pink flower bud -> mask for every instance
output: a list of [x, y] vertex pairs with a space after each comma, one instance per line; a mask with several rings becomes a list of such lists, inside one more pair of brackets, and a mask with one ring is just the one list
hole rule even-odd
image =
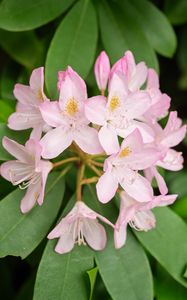
[[106, 88], [109, 76], [110, 70], [110, 64], [109, 59], [105, 51], [102, 51], [98, 57], [95, 64], [94, 69], [96, 80], [98, 87], [101, 90], [99, 91], [104, 91]]

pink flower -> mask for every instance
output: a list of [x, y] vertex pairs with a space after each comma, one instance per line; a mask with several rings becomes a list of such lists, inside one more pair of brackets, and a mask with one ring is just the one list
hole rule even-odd
[[[183, 167], [183, 160], [182, 153], [170, 148], [179, 144], [184, 138], [186, 134], [186, 125], [182, 125], [182, 120], [177, 117], [177, 111], [171, 111], [165, 128], [164, 129], [156, 122], [152, 127], [155, 132], [155, 139], [154, 143], [149, 146], [155, 147], [162, 153], [162, 157], [156, 163], [156, 165], [168, 170], [175, 171], [181, 170]], [[145, 175], [151, 182], [154, 176], [157, 181], [159, 189], [162, 195], [167, 194], [168, 190], [165, 182], [163, 178], [159, 173], [155, 167], [152, 167], [145, 171]]]
[[140, 197], [139, 196], [141, 193], [143, 202], [150, 201], [153, 196], [153, 191], [150, 182], [136, 171], [142, 170], [155, 164], [155, 162], [159, 159], [160, 155], [158, 151], [153, 148], [147, 148], [144, 146], [142, 138], [140, 133], [137, 129], [127, 137], [122, 143], [120, 151], [116, 154], [111, 156], [105, 160], [104, 169], [105, 173], [100, 177], [98, 182], [96, 186], [98, 198], [103, 204], [111, 200], [114, 196], [118, 188], [119, 183], [125, 191], [132, 197], [139, 201]]
[[123, 57], [114, 64], [111, 70], [110, 77], [111, 78], [116, 72], [116, 71], [120, 72], [125, 75], [125, 76], [127, 80], [128, 89], [132, 92], [138, 91], [142, 85], [143, 85], [146, 80], [147, 74], [147, 68], [144, 62], [141, 62], [136, 65], [134, 57], [131, 51], [126, 51]]
[[147, 85], [146, 90], [149, 94], [151, 101], [150, 108], [145, 112], [144, 117], [148, 122], [154, 122], [166, 116], [167, 115], [170, 104], [171, 99], [170, 98], [167, 94], [162, 94], [159, 87], [159, 79], [157, 74], [154, 69], [149, 69], [148, 72]]
[[[127, 224], [128, 224], [135, 229], [141, 231], [147, 231], [155, 227], [156, 222], [155, 217], [151, 210], [155, 207], [162, 206], [166, 206], [172, 204], [176, 199], [178, 195], [155, 196], [150, 202], [144, 203], [140, 201], [137, 201], [124, 192], [121, 192], [121, 196], [120, 213], [115, 226], [114, 236], [115, 248], [120, 248], [124, 245], [126, 240], [126, 236]], [[140, 198], [142, 199], [141, 191], [140, 193]]]
[[26, 213], [32, 209], [36, 202], [41, 206], [43, 202], [45, 186], [48, 174], [52, 168], [52, 164], [48, 161], [41, 160], [41, 153], [42, 149], [38, 141], [31, 139], [23, 146], [12, 140], [4, 136], [3, 141], [3, 147], [12, 155], [17, 159], [13, 160], [3, 163], [1, 166], [0, 171], [2, 177], [9, 181], [14, 185], [18, 185], [22, 189], [28, 188], [26, 193], [21, 202], [21, 209], [22, 213]]
[[149, 142], [153, 141], [153, 130], [147, 125], [142, 122], [137, 121], [136, 119], [143, 115], [148, 108], [150, 104], [150, 100], [149, 96], [146, 92], [140, 91], [128, 94], [129, 93], [125, 77], [122, 73], [117, 72], [114, 73], [110, 82], [109, 89], [108, 102], [104, 96], [98, 96], [90, 98], [85, 104], [85, 112], [86, 116], [92, 123], [100, 125], [102, 127], [99, 131], [99, 140], [106, 153], [110, 155], [119, 151], [118, 135], [125, 138], [128, 135], [135, 129], [138, 128], [140, 131], [145, 142]]
[[48, 235], [48, 239], [60, 238], [56, 246], [55, 251], [61, 254], [66, 253], [72, 250], [75, 243], [86, 245], [86, 241], [89, 246], [95, 250], [103, 250], [105, 247], [107, 239], [106, 233], [104, 227], [98, 222], [97, 218], [106, 223], [114, 227], [112, 223], [102, 216], [92, 210], [85, 204], [81, 201], [78, 201], [73, 208]]
[[39, 104], [42, 102], [47, 102], [49, 101], [45, 95], [43, 90], [44, 82], [44, 69], [43, 67], [36, 69], [32, 72], [30, 79], [30, 87], [22, 84], [16, 84], [14, 90], [14, 95], [19, 101], [17, 105], [16, 112], [12, 114], [9, 118], [8, 123], [8, 127], [14, 130], [22, 130], [30, 128], [33, 128], [32, 137], [40, 138], [42, 131], [46, 131], [50, 128], [44, 121], [41, 115], [39, 108]]
[[41, 140], [41, 144], [43, 147], [42, 157], [47, 158], [53, 158], [57, 156], [70, 146], [73, 141], [85, 152], [89, 154], [97, 154], [103, 152], [103, 150], [99, 142], [98, 133], [95, 129], [88, 126], [89, 122], [84, 114], [84, 105], [87, 98], [86, 86], [84, 82], [77, 73], [69, 67], [63, 76], [63, 80], [61, 81], [61, 85], [59, 102], [55, 101], [42, 103], [40, 106], [40, 109], [42, 116], [46, 123], [55, 128], [49, 131]]
[[110, 62], [108, 57], [105, 51], [102, 51], [98, 57], [95, 63], [94, 70], [97, 84], [100, 91], [105, 91], [107, 84], [110, 72]]

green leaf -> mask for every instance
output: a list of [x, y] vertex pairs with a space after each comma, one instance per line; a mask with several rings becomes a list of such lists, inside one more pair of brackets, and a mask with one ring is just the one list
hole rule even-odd
[[170, 57], [174, 54], [176, 47], [177, 42], [175, 33], [166, 16], [153, 4], [149, 1], [145, 0], [129, 0], [122, 3], [124, 10], [126, 9], [128, 13], [131, 13], [131, 15], [134, 15], [134, 19], [139, 23], [142, 30], [146, 36], [151, 46], [159, 53], [165, 56]]
[[48, 242], [41, 260], [38, 271], [36, 279], [34, 294], [33, 300], [39, 300], [43, 299], [48, 300], [54, 299], [63, 300], [88, 300], [87, 283], [87, 278], [85, 273], [87, 269], [93, 268], [94, 263], [93, 258], [93, 253], [88, 247], [82, 246], [75, 246], [73, 250], [69, 253], [60, 255], [55, 252], [54, 249], [57, 240], [53, 240]]
[[57, 72], [64, 69], [69, 65], [73, 67], [83, 78], [86, 78], [92, 66], [94, 60], [96, 48], [97, 38], [97, 22], [95, 10], [90, 0], [81, 0], [71, 10], [62, 21], [57, 30], [52, 41], [47, 55], [46, 66], [46, 81], [47, 89], [54, 98], [56, 94]]
[[140, 245], [133, 236], [132, 233], [128, 232], [127, 241], [125, 246], [117, 251], [114, 247], [113, 238], [112, 234], [109, 235], [107, 247], [104, 251], [96, 253], [96, 261], [102, 278], [107, 289], [113, 300], [119, 300], [124, 299], [124, 295], [128, 295], [128, 300], [136, 300], [141, 299], [148, 300], [153, 299], [153, 287], [150, 266], [147, 258], [144, 251]]
[[170, 209], [165, 207], [153, 209], [157, 220], [156, 228], [151, 230], [147, 232], [140, 232], [134, 231], [137, 237], [143, 245], [160, 264], [167, 270], [170, 275], [180, 283], [186, 287], [187, 287], [187, 280], [183, 276], [184, 271], [187, 265], [187, 227], [183, 220]]
[[98, 271], [98, 267], [96, 267], [92, 268], [93, 269], [87, 271], [88, 277], [89, 275], [90, 285], [90, 295], [89, 300], [92, 300], [93, 292], [97, 276]]
[[137, 61], [144, 60], [150, 68], [152, 67], [158, 70], [158, 62], [155, 54], [153, 49], [150, 45], [147, 39], [133, 15], [126, 10], [121, 8], [117, 3], [109, 5], [106, 0], [101, 0], [103, 1], [98, 2], [99, 16], [101, 31], [101, 35], [104, 46], [110, 57], [112, 62], [113, 63], [123, 55], [126, 50], [131, 50], [134, 54]]
[[[11, 31], [21, 31], [30, 30], [41, 26], [49, 22], [57, 17], [68, 9], [72, 4], [76, 0], [67, 0], [63, 1], [55, 0], [34, 0], [30, 1], [20, 0], [14, 1], [16, 0], [2, 0], [0, 6], [0, 28]], [[26, 43], [24, 43], [25, 48]]]
[[13, 158], [12, 157], [3, 147], [2, 144], [2, 140], [4, 136], [6, 136], [22, 144], [24, 144], [27, 140], [29, 136], [29, 132], [31, 131], [15, 131], [11, 130], [4, 124], [0, 124], [0, 160], [5, 161]]
[[40, 208], [38, 205], [31, 210], [28, 214], [22, 214], [20, 211], [20, 202], [25, 192], [25, 191], [17, 189], [10, 194], [0, 202], [0, 258], [9, 255], [20, 256], [23, 258], [27, 257], [37, 246], [46, 235], [51, 225], [56, 217], [62, 202], [63, 197], [64, 193], [64, 180], [59, 173], [54, 173], [49, 176], [49, 180], [46, 189], [44, 203]]
[[169, 183], [169, 187], [170, 193], [177, 194], [180, 198], [186, 196], [187, 194], [187, 183], [186, 185], [187, 179], [187, 173], [186, 171], [182, 171], [182, 172], [177, 173], [177, 177], [175, 173], [171, 175], [173, 175], [173, 176], [172, 180]]
[[168, 17], [173, 24], [178, 25], [185, 23], [187, 20], [187, 1], [185, 0], [165, 0], [165, 12]]
[[[42, 60], [43, 49], [42, 48], [42, 44], [41, 44], [33, 31], [19, 32], [11, 32], [3, 30], [0, 29], [0, 46], [16, 61], [26, 67], [30, 69], [40, 65]], [[24, 41], [24, 47], [21, 46]]]
[[187, 196], [185, 196], [179, 199], [172, 205], [172, 209], [180, 216], [183, 218], [187, 218]]
[[[102, 251], [95, 252], [95, 257], [99, 272], [106, 287], [108, 292], [113, 300], [118, 300], [125, 299], [124, 296], [128, 294], [128, 300], [137, 300], [141, 299], [145, 300], [149, 300], [153, 298], [153, 285], [149, 263], [145, 253], [142, 247], [133, 236], [131, 232], [128, 232], [126, 246], [118, 250], [114, 249], [113, 230], [107, 226], [107, 234], [108, 236], [106, 248]], [[84, 199], [89, 206], [112, 221], [112, 217], [115, 217], [115, 211], [117, 214], [117, 210], [112, 202], [103, 206], [98, 200], [93, 186], [89, 186], [89, 188], [85, 189], [84, 195]]]
[[15, 108], [15, 104], [16, 104], [14, 100], [0, 100], [0, 122], [6, 123], [8, 118], [10, 114], [14, 112]]
[[15, 62], [11, 61], [7, 62], [1, 72], [0, 83], [0, 93], [1, 99], [4, 99], [15, 100], [13, 93], [14, 86], [18, 76], [18, 71], [15, 66]]
[[187, 289], [185, 288], [179, 284], [169, 276], [167, 272], [163, 271], [165, 270], [159, 266], [157, 269], [156, 286], [155, 284], [156, 290], [156, 299], [159, 300], [186, 300], [187, 298]]

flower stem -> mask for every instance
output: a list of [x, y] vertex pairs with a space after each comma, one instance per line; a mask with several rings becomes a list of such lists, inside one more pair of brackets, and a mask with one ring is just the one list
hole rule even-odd
[[98, 175], [100, 177], [102, 175], [102, 171], [98, 170], [95, 166], [90, 163], [89, 162], [88, 166], [93, 172], [94, 170], [94, 173]]
[[66, 159], [65, 159], [55, 163], [53, 163], [53, 168], [58, 167], [67, 163], [76, 161], [80, 161], [80, 158], [78, 157], [71, 157]]
[[84, 178], [85, 164], [80, 164], [77, 177], [77, 186], [76, 191], [77, 201], [81, 201], [82, 195], [82, 185], [81, 183], [83, 176]]
[[103, 167], [103, 163], [97, 162], [92, 160], [91, 163], [91, 164], [99, 167]]
[[94, 183], [98, 181], [98, 177], [94, 176], [94, 177], [82, 179], [81, 184], [82, 185], [87, 184]]

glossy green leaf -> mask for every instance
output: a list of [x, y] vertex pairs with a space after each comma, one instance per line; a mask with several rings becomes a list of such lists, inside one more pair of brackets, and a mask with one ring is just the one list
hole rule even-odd
[[14, 112], [15, 108], [15, 104], [16, 104], [14, 100], [0, 100], [0, 122], [6, 123], [8, 118], [10, 114]]
[[117, 251], [114, 247], [113, 237], [111, 233], [108, 238], [108, 243], [105, 251], [96, 253], [96, 261], [102, 278], [107, 289], [113, 300], [119, 300], [123, 299], [125, 295], [128, 295], [128, 300], [138, 300], [140, 299], [149, 300], [153, 299], [153, 287], [150, 267], [146, 256], [144, 251], [141, 246], [129, 231], [127, 238], [126, 246], [118, 250]]
[[[33, 31], [19, 32], [11, 32], [3, 30], [0, 29], [0, 46], [16, 61], [26, 67], [30, 69], [40, 65], [42, 61], [42, 44], [41, 44]], [[25, 40], [24, 47], [21, 46]]]
[[170, 277], [166, 271], [164, 271], [164, 269], [159, 266], [158, 268], [157, 266], [156, 279], [155, 289], [156, 291], [156, 299], [159, 300], [186, 300], [187, 298], [187, 289], [182, 286]]
[[97, 276], [98, 271], [98, 267], [96, 267], [92, 268], [93, 269], [87, 271], [88, 277], [89, 275], [90, 285], [90, 295], [89, 300], [92, 300], [93, 292]]
[[180, 216], [183, 218], [187, 218], [187, 195], [183, 197], [178, 199], [174, 204], [173, 206], [172, 204], [172, 209]]
[[187, 1], [185, 0], [166, 0], [165, 3], [165, 12], [170, 20], [173, 24], [178, 25], [185, 23], [187, 20]]
[[[116, 250], [114, 246], [113, 235], [113, 229], [106, 227], [108, 236], [106, 248], [102, 251], [95, 252], [95, 257], [99, 272], [108, 292], [113, 300], [118, 300], [125, 299], [123, 295], [128, 295], [128, 300], [137, 300], [141, 299], [146, 300], [151, 300], [153, 297], [153, 286], [151, 272], [148, 260], [143, 249], [134, 237], [131, 232], [128, 232], [127, 243], [122, 249]], [[89, 206], [112, 221], [112, 218], [116, 218], [115, 213], [117, 210], [112, 201], [104, 206], [97, 199], [94, 187], [91, 186], [84, 191], [84, 199]]]
[[48, 242], [41, 260], [38, 271], [36, 279], [34, 294], [33, 300], [37, 300], [44, 299], [48, 300], [52, 299], [65, 300], [87, 300], [89, 296], [88, 295], [88, 279], [85, 273], [88, 269], [93, 268], [94, 261], [93, 260], [93, 253], [88, 247], [80, 246], [75, 246], [73, 250], [70, 253], [61, 255], [56, 253], [54, 249], [57, 239]]
[[37, 205], [27, 214], [22, 214], [20, 211], [20, 202], [25, 192], [25, 191], [17, 189], [10, 194], [0, 202], [0, 258], [9, 255], [20, 256], [23, 258], [27, 257], [37, 246], [45, 236], [48, 232], [50, 227], [57, 215], [59, 209], [61, 205], [64, 193], [64, 180], [59, 173], [54, 173], [49, 176], [49, 180], [46, 189], [46, 193], [44, 203], [41, 207]]
[[158, 70], [158, 64], [156, 56], [152, 47], [149, 43], [147, 39], [133, 15], [128, 12], [130, 11], [124, 10], [116, 3], [110, 6], [106, 0], [98, 1], [99, 16], [101, 31], [101, 35], [104, 46], [110, 57], [112, 62], [113, 63], [123, 55], [126, 50], [131, 50], [134, 54], [137, 61], [143, 60], [147, 63], [149, 67], [152, 67]]
[[[41, 26], [49, 22], [57, 17], [68, 9], [72, 4], [76, 0], [67, 0], [63, 1], [55, 0], [34, 0], [30, 1], [20, 0], [14, 1], [16, 0], [2, 0], [0, 4], [0, 28], [11, 31], [21, 31], [30, 30]], [[25, 42], [24, 45], [25, 47]]]
[[138, 22], [142, 30], [146, 36], [151, 46], [159, 53], [165, 56], [170, 57], [173, 55], [176, 48], [176, 37], [175, 33], [166, 16], [153, 4], [149, 1], [145, 0], [129, 0], [124, 2], [121, 2], [123, 9], [132, 15], [134, 15], [134, 19]]
[[177, 215], [170, 209], [166, 207], [154, 209], [154, 211], [157, 221], [157, 226], [153, 229], [147, 232], [140, 232], [134, 231], [136, 235], [139, 240], [143, 245], [151, 254], [168, 272], [173, 278], [183, 285], [187, 287], [187, 279], [183, 278], [183, 274], [187, 265], [187, 226], [181, 218]]
[[183, 172], [178, 172], [176, 176], [175, 173], [172, 174], [173, 176], [172, 180], [168, 183], [170, 191], [170, 193], [173, 193], [178, 194], [178, 197], [183, 197], [187, 195], [187, 183], [186, 185], [187, 179], [187, 172], [185, 171], [181, 171]]
[[18, 75], [18, 71], [15, 67], [16, 62], [11, 61], [10, 62], [9, 61], [3, 69], [2, 68], [0, 79], [0, 93], [1, 99], [4, 99], [15, 100], [15, 98], [13, 94], [13, 91], [15, 83], [17, 80]]
[[57, 30], [52, 41], [47, 55], [46, 66], [46, 82], [47, 88], [53, 98], [56, 94], [57, 76], [58, 71], [65, 69], [68, 65], [72, 66], [84, 79], [88, 75], [93, 63], [95, 55], [97, 38], [97, 22], [95, 10], [90, 0], [81, 0], [75, 5], [62, 21]]
[[3, 148], [2, 144], [2, 140], [4, 136], [6, 136], [10, 138], [15, 140], [20, 143], [23, 144], [26, 142], [29, 137], [29, 132], [31, 131], [14, 131], [9, 129], [6, 125], [1, 123], [0, 126], [0, 160], [4, 161], [7, 160], [11, 159], [13, 157]]

